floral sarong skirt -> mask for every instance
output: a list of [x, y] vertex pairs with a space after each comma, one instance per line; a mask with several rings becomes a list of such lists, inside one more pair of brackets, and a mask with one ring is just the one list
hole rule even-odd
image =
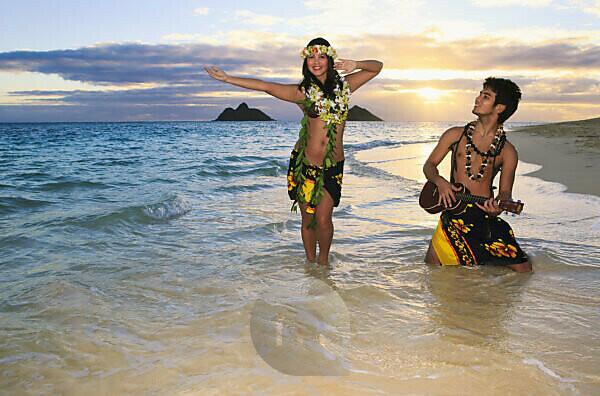
[[508, 223], [499, 217], [490, 216], [473, 204], [469, 204], [463, 213], [457, 215], [453, 215], [447, 212], [443, 212], [432, 240], [432, 245], [442, 265], [463, 265], [467, 266], [484, 265], [507, 265], [523, 263], [529, 259], [522, 250], [516, 240], [513, 231]]

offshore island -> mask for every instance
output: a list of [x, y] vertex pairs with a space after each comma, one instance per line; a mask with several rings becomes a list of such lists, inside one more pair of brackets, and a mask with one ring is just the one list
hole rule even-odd
[[[254, 108], [250, 108], [247, 104], [243, 102], [235, 109], [229, 107], [222, 111], [215, 121], [273, 121], [275, 120], [259, 109]], [[383, 121], [382, 119], [373, 114], [367, 109], [354, 105], [348, 112], [348, 121]]]

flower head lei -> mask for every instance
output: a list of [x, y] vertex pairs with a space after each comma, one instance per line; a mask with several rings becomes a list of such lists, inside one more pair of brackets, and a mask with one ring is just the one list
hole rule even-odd
[[333, 47], [324, 45], [311, 45], [313, 46], [308, 46], [302, 49], [301, 54], [301, 58], [305, 59], [311, 55], [324, 54], [334, 59], [337, 58], [337, 52]]

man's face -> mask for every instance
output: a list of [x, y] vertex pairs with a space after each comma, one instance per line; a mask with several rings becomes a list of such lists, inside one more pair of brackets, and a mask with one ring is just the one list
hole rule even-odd
[[494, 113], [496, 109], [494, 104], [496, 97], [496, 93], [489, 88], [484, 87], [476, 98], [472, 113], [478, 116], [483, 116], [490, 115]]

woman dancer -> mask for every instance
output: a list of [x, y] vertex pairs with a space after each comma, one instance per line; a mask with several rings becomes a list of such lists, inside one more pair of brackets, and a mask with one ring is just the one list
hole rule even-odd
[[[231, 76], [214, 66], [205, 68], [208, 74], [217, 80], [248, 89], [265, 92], [279, 99], [298, 104], [304, 112], [299, 137], [291, 155], [288, 173], [288, 191], [290, 199], [294, 201], [292, 209], [300, 207], [302, 216], [301, 234], [307, 259], [312, 262], [316, 260], [316, 246], [318, 241], [319, 249], [318, 263], [328, 264], [328, 257], [334, 231], [332, 219], [333, 208], [340, 203], [344, 161], [343, 134], [348, 113], [348, 104], [350, 95], [380, 72], [384, 64], [375, 60], [358, 61], [343, 59], [334, 61], [337, 57], [335, 49], [324, 38], [315, 38], [300, 53], [304, 60], [302, 69], [303, 79], [300, 84], [281, 84], [254, 79]], [[340, 75], [338, 71], [344, 72], [345, 76]]]

